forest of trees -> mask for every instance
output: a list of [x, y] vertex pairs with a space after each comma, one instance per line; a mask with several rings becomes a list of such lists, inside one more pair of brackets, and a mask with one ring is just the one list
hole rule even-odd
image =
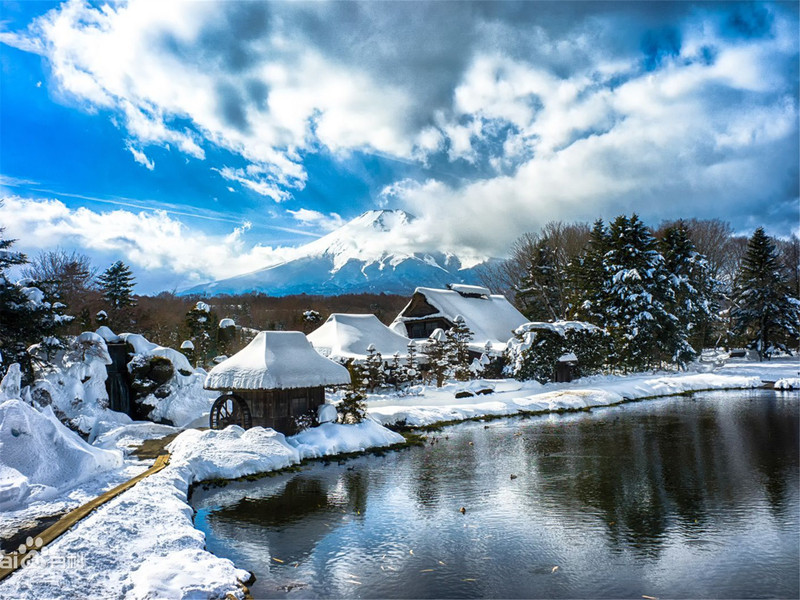
[[606, 329], [612, 338], [611, 365], [634, 370], [666, 364], [685, 364], [705, 347], [752, 347], [766, 357], [777, 351], [797, 350], [800, 285], [800, 240], [794, 235], [789, 240], [772, 239], [759, 227], [751, 238], [735, 235], [731, 225], [719, 220], [680, 220], [665, 222], [654, 229], [646, 226], [636, 215], [621, 215], [608, 223], [598, 220], [594, 224], [550, 222], [538, 232], [525, 234], [513, 243], [509, 260], [485, 269], [482, 277], [487, 287], [504, 292], [531, 321], [582, 320]]
[[[531, 321], [582, 320], [604, 328], [611, 338], [609, 364], [628, 371], [668, 364], [686, 364], [704, 347], [753, 347], [766, 357], [778, 350], [797, 350], [800, 285], [800, 239], [772, 239], [760, 227], [750, 238], [736, 235], [730, 225], [720, 220], [676, 220], [650, 228], [635, 215], [622, 215], [608, 223], [599, 220], [593, 224], [550, 222], [538, 232], [525, 234], [513, 243], [508, 259], [483, 270], [483, 284], [508, 297]], [[257, 294], [200, 298], [165, 292], [152, 296], [135, 295], [136, 274], [120, 260], [102, 271], [81, 253], [57, 249], [29, 258], [13, 250], [14, 240], [5, 239], [0, 229], [0, 373], [12, 362], [21, 362], [25, 371], [31, 368], [30, 346], [38, 343], [40, 357], [62, 337], [106, 325], [116, 332], [134, 331], [159, 344], [184, 349], [198, 366], [242, 348], [254, 330], [313, 330], [333, 312], [372, 313], [388, 325], [408, 301], [408, 296], [361, 294], [326, 297], [306, 295], [279, 297]]]

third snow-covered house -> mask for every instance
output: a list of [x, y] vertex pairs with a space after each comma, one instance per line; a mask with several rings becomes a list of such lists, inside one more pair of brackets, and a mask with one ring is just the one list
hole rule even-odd
[[409, 339], [387, 327], [374, 314], [353, 314], [333, 313], [320, 327], [307, 336], [313, 347], [324, 356], [342, 362], [352, 359], [357, 362], [365, 361], [369, 353], [369, 347], [373, 346], [375, 351], [381, 354], [384, 361], [391, 360], [396, 353], [403, 360], [407, 359]]
[[490, 290], [484, 287], [470, 285], [452, 284], [449, 289], [417, 288], [408, 304], [400, 313], [389, 327], [396, 332], [413, 339], [428, 338], [433, 331], [440, 328], [446, 330], [451, 328], [457, 316], [462, 316], [466, 324], [473, 333], [473, 338], [469, 345], [470, 351], [477, 354], [483, 352], [488, 341], [496, 354], [504, 351], [507, 343], [516, 328], [528, 321], [503, 295], [491, 294]]

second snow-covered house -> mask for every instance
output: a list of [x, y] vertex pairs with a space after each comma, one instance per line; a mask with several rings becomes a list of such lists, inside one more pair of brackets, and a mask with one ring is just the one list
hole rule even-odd
[[373, 346], [376, 352], [380, 353], [384, 360], [390, 360], [397, 353], [402, 360], [407, 359], [409, 339], [387, 327], [374, 314], [351, 314], [333, 313], [320, 327], [307, 336], [313, 347], [324, 356], [342, 362], [349, 360], [364, 362], [369, 354], [369, 347]]
[[420, 287], [416, 289], [410, 301], [389, 327], [396, 332], [414, 339], [428, 338], [433, 331], [440, 328], [446, 330], [451, 328], [457, 316], [462, 316], [466, 324], [473, 333], [473, 338], [469, 345], [470, 352], [477, 354], [483, 352], [487, 342], [491, 344], [492, 351], [498, 353], [504, 351], [507, 343], [516, 328], [528, 321], [503, 295], [493, 294], [485, 287], [469, 285], [453, 284], [447, 289], [440, 289]]
[[350, 375], [346, 368], [322, 356], [316, 352], [301, 332], [262, 331], [242, 350], [214, 367], [207, 375], [204, 388], [224, 392], [213, 404], [210, 416], [210, 428], [219, 430], [232, 423], [247, 428], [253, 426], [269, 427], [286, 434], [297, 432], [298, 419], [307, 417], [314, 418], [317, 408], [325, 402], [324, 387], [350, 384]]

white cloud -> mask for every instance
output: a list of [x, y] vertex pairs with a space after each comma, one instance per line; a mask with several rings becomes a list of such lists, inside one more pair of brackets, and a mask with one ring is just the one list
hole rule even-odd
[[53, 249], [59, 247], [75, 247], [105, 262], [121, 257], [139, 270], [146, 271], [154, 270], [172, 273], [176, 281], [182, 280], [186, 283], [222, 278], [256, 269], [285, 260], [293, 255], [295, 248], [265, 246], [247, 241], [246, 235], [252, 225], [247, 222], [231, 231], [212, 235], [193, 229], [162, 211], [139, 211], [117, 210], [97, 212], [85, 208], [71, 209], [59, 200], [38, 200], [6, 195], [0, 208], [0, 220], [5, 228], [5, 236], [18, 239], [17, 246], [21, 249]]
[[[666, 215], [766, 217], [763, 204], [797, 196], [798, 124], [796, 15], [778, 5], [765, 5], [773, 30], [761, 37], [725, 35], [714, 5], [634, 3], [622, 14], [599, 2], [574, 5], [575, 19], [549, 18], [543, 4], [514, 2], [513, 16], [504, 15], [508, 2], [471, 7], [420, 2], [417, 17], [408, 20], [409, 4], [176, 2], [161, 4], [135, 0], [95, 8], [73, 0], [39, 18], [27, 35], [1, 33], [0, 41], [46, 57], [60, 91], [87, 106], [114, 110], [125, 124], [133, 158], [150, 169], [153, 163], [144, 153], [148, 145], [168, 146], [199, 160], [206, 158], [205, 145], [214, 144], [241, 156], [243, 166], [208, 165], [222, 177], [279, 203], [307, 184], [303, 157], [324, 147], [340, 158], [357, 149], [439, 168], [448, 160], [465, 183], [402, 181], [388, 187], [376, 201], [384, 206], [402, 205], [421, 217], [420, 240], [439, 241], [448, 248], [502, 254], [513, 237], [553, 219], [589, 219], [635, 210], [654, 220]], [[646, 70], [640, 41], [658, 23], [675, 28], [681, 47], [658, 58], [654, 70]], [[291, 212], [299, 222], [324, 230], [338, 223], [333, 216], [303, 209]], [[719, 12], [738, 9], [720, 5]]]
[[312, 227], [318, 230], [326, 232], [335, 230], [345, 224], [345, 220], [340, 215], [336, 213], [325, 214], [317, 211], [302, 208], [296, 211], [292, 210], [286, 211], [296, 220], [302, 225]]
[[142, 150], [135, 148], [129, 141], [126, 146], [126, 149], [130, 151], [133, 156], [135, 161], [140, 164], [144, 166], [149, 170], [154, 170], [155, 165], [153, 161], [149, 159], [145, 153]]

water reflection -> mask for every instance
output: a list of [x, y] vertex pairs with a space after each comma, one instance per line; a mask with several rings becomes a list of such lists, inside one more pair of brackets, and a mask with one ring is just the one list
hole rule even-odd
[[636, 404], [583, 414], [454, 426], [432, 437], [426, 447], [383, 457], [365, 457], [340, 466], [314, 466], [301, 473], [194, 494], [198, 526], [207, 532], [209, 549], [257, 573], [256, 596], [417, 597], [612, 597], [636, 595], [700, 597], [798, 596], [799, 541], [798, 462], [800, 421], [797, 395], [757, 392], [749, 394], [710, 394]]

